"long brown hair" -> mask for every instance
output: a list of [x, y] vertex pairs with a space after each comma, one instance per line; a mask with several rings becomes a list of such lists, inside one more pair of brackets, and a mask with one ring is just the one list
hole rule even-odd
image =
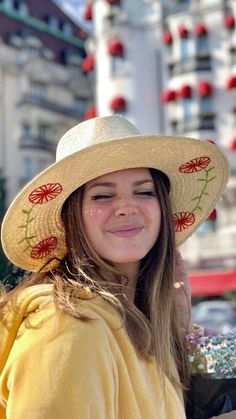
[[125, 275], [98, 256], [88, 242], [83, 226], [81, 212], [83, 191], [82, 187], [73, 192], [63, 205], [62, 212], [62, 218], [65, 228], [66, 241], [68, 252], [66, 256], [59, 264], [57, 268], [46, 274], [39, 273], [33, 274], [19, 287], [13, 291], [13, 295], [18, 293], [18, 288], [22, 289], [30, 285], [48, 282], [53, 283], [55, 303], [58, 309], [78, 318], [84, 318], [75, 302], [74, 297], [77, 289], [86, 286], [98, 293], [116, 308], [122, 316], [127, 331], [136, 350], [144, 357], [154, 355], [161, 369], [173, 383], [179, 384], [172, 366], [174, 361], [178, 371], [183, 388], [187, 387], [189, 373], [185, 346], [180, 331], [179, 316], [174, 302], [175, 256], [175, 240], [169, 196], [170, 185], [167, 176], [158, 170], [150, 169], [153, 179], [158, 199], [160, 203], [162, 218], [160, 232], [155, 244], [141, 262], [141, 267], [136, 289], [135, 304], [130, 303], [125, 296], [125, 290], [128, 280]]

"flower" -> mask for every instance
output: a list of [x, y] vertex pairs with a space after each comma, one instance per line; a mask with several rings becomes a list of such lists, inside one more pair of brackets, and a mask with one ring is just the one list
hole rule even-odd
[[232, 331], [224, 335], [209, 336], [197, 335], [192, 338], [193, 333], [186, 336], [188, 352], [188, 358], [193, 370], [198, 372], [201, 371], [208, 374], [213, 378], [217, 379], [228, 378], [236, 378], [236, 331]]
[[61, 184], [57, 183], [48, 183], [37, 188], [32, 191], [29, 196], [29, 201], [33, 203], [34, 204], [40, 204], [40, 205], [48, 201], [53, 199], [62, 192], [62, 188]]
[[179, 167], [179, 171], [182, 173], [190, 173], [197, 172], [201, 170], [206, 168], [210, 162], [211, 161], [209, 157], [205, 156], [203, 156], [191, 160], [186, 163], [185, 163]]
[[50, 237], [41, 241], [34, 246], [31, 251], [31, 257], [34, 259], [43, 259], [55, 249], [57, 245], [57, 238], [55, 237]]
[[172, 220], [173, 218], [174, 227], [176, 232], [180, 232], [186, 229], [190, 226], [195, 222], [195, 216], [193, 213], [187, 212], [181, 212], [173, 214]]

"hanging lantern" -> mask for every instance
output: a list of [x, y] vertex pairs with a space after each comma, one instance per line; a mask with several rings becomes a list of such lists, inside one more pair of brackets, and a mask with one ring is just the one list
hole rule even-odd
[[228, 80], [226, 85], [227, 89], [232, 89], [236, 88], [236, 76], [231, 76]]
[[121, 41], [115, 40], [110, 40], [108, 44], [108, 53], [113, 56], [117, 56], [122, 57], [124, 56], [124, 46]]
[[235, 151], [236, 149], [236, 137], [234, 137], [231, 142], [229, 146], [229, 149], [233, 151]]
[[86, 120], [91, 119], [97, 116], [97, 111], [95, 106], [90, 106], [86, 111], [84, 115], [84, 118], [82, 119]]
[[161, 101], [162, 103], [166, 103], [171, 102], [176, 100], [177, 96], [176, 91], [172, 89], [168, 89], [164, 91], [161, 95]]
[[209, 216], [208, 219], [212, 221], [215, 221], [217, 217], [217, 213], [216, 209], [214, 209]]
[[186, 84], [187, 85], [183, 85], [179, 90], [178, 95], [180, 98], [191, 98], [192, 96], [192, 90], [191, 86]]
[[185, 38], [188, 37], [189, 33], [186, 27], [182, 25], [178, 28], [179, 37], [180, 36], [181, 38]]
[[119, 6], [120, 4], [120, 0], [106, 0], [107, 3], [113, 6]]
[[235, 19], [233, 15], [234, 14], [230, 14], [226, 16], [224, 21], [225, 27], [229, 29], [233, 29], [235, 26]]
[[93, 18], [93, 9], [92, 2], [88, 2], [90, 3], [87, 3], [85, 8], [83, 16], [84, 20], [91, 21]]
[[172, 35], [170, 31], [167, 31], [163, 33], [162, 40], [164, 44], [168, 45], [172, 44], [173, 40], [173, 39]]
[[210, 96], [213, 92], [213, 88], [211, 84], [207, 81], [200, 81], [198, 87], [198, 92], [200, 96]]
[[119, 111], [123, 112], [125, 111], [127, 107], [127, 103], [125, 98], [122, 96], [116, 96], [111, 100], [109, 105], [112, 110], [117, 112]]
[[207, 29], [205, 25], [201, 23], [200, 23], [196, 24], [196, 25], [194, 29], [194, 33], [195, 31], [196, 36], [200, 37], [202, 36], [206, 36], [207, 34]]
[[81, 68], [84, 73], [88, 73], [94, 70], [95, 66], [95, 56], [93, 55], [89, 55], [82, 61]]

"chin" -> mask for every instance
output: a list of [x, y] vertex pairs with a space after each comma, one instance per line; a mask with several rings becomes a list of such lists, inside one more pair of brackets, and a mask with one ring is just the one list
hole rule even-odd
[[147, 254], [146, 252], [141, 254], [140, 253], [137, 255], [131, 255], [126, 253], [125, 255], [121, 255], [116, 257], [114, 257], [114, 255], [110, 258], [109, 259], [111, 263], [120, 264], [136, 263], [141, 261], [146, 255]]

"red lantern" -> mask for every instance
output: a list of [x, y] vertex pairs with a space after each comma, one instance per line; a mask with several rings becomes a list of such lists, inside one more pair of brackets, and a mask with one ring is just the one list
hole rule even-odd
[[233, 151], [236, 150], [236, 137], [234, 138], [233, 139], [230, 144], [229, 147], [229, 149]]
[[92, 3], [88, 3], [85, 8], [83, 16], [84, 20], [86, 20], [91, 21], [93, 18], [93, 10]]
[[108, 44], [108, 53], [113, 56], [117, 56], [122, 57], [124, 56], [124, 47], [122, 43], [120, 41], [116, 40], [110, 40]]
[[125, 111], [127, 107], [127, 103], [124, 97], [120, 96], [116, 96], [111, 100], [109, 105], [112, 110], [115, 111], [119, 111], [123, 112]]
[[214, 209], [209, 216], [208, 219], [212, 221], [215, 221], [217, 217], [217, 213], [216, 209]]
[[167, 89], [169, 90], [165, 90], [161, 95], [161, 102], [163, 103], [167, 103], [173, 101], [175, 101], [177, 97], [176, 91], [172, 89]]
[[162, 36], [163, 43], [168, 45], [172, 43], [173, 42], [173, 38], [171, 32], [169, 31], [167, 31], [163, 33], [163, 38]]
[[225, 25], [228, 29], [233, 29], [235, 26], [235, 19], [233, 15], [234, 14], [230, 14], [226, 16], [224, 21]]
[[200, 96], [210, 96], [213, 92], [213, 88], [211, 84], [207, 81], [200, 81], [198, 87], [198, 92]]
[[236, 76], [232, 76], [228, 79], [227, 83], [226, 87], [228, 88], [226, 89], [232, 89], [236, 88]]
[[187, 28], [182, 25], [182, 26], [179, 27], [178, 31], [179, 35], [181, 38], [185, 38], [188, 37], [189, 32], [188, 32]]
[[207, 35], [207, 31], [206, 26], [201, 23], [200, 23], [196, 24], [196, 25], [194, 29], [195, 34], [199, 37]]
[[178, 93], [178, 96], [181, 98], [191, 98], [192, 96], [192, 89], [190, 85], [183, 85], [180, 89]]
[[120, 5], [120, 0], [106, 0], [107, 3], [111, 5]]
[[94, 55], [88, 55], [82, 62], [81, 66], [82, 70], [84, 73], [88, 73], [94, 70], [95, 64], [95, 59]]
[[95, 106], [90, 106], [92, 107], [89, 107], [86, 111], [84, 115], [84, 118], [82, 119], [87, 120], [93, 118], [97, 116], [97, 111]]

